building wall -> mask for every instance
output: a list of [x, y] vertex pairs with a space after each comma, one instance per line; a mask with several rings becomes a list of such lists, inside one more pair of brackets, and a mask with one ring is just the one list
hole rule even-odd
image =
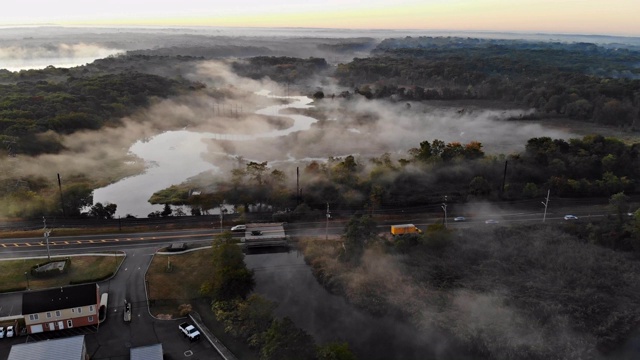
[[[24, 315], [26, 327], [29, 333], [32, 333], [32, 326], [42, 325], [42, 331], [51, 331], [75, 327], [94, 325], [98, 325], [98, 305], [93, 305], [70, 309], [64, 309], [60, 310], [35, 314], [26, 314]], [[37, 315], [37, 319], [35, 319], [35, 315]]]

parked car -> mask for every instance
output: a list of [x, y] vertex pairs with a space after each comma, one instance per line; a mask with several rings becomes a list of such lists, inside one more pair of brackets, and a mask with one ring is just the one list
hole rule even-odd
[[459, 217], [455, 217], [454, 220], [456, 222], [462, 222], [466, 221], [466, 218], [463, 216], [457, 216]]
[[246, 225], [235, 225], [237, 226], [233, 226], [231, 229], [232, 232], [242, 232], [246, 231]]
[[6, 330], [6, 337], [9, 338], [14, 336], [15, 334], [14, 330], [14, 326], [8, 326]]
[[186, 336], [189, 340], [194, 341], [198, 340], [200, 337], [200, 332], [192, 325], [185, 322], [180, 324], [179, 325], [179, 329], [183, 334], [185, 338]]
[[4, 327], [0, 327], [0, 338], [4, 338], [5, 336], [5, 331]]
[[485, 224], [498, 224], [499, 222], [497, 220], [491, 219], [489, 219], [485, 221]]
[[564, 220], [578, 220], [578, 217], [574, 215], [565, 215], [564, 218]]
[[263, 234], [263, 232], [259, 230], [253, 230], [252, 232], [251, 230], [251, 235], [255, 236], [259, 236]]

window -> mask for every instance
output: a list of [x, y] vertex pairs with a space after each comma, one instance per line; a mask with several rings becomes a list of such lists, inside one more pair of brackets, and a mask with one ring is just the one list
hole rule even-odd
[[39, 319], [39, 315], [37, 314], [31, 314], [30, 313], [29, 318], [32, 321], [37, 320]]
[[90, 305], [89, 307], [89, 311], [92, 312], [96, 311], [95, 310], [95, 309], [94, 305]]
[[73, 323], [72, 320], [67, 320], [67, 328], [71, 328], [73, 327]]
[[51, 312], [47, 312], [46, 315], [47, 318], [51, 318], [52, 316]]
[[89, 322], [93, 322], [93, 316], [89, 316], [88, 319]]
[[60, 317], [61, 316], [61, 312], [60, 311], [56, 311], [55, 313], [56, 317]]
[[75, 313], [75, 310], [77, 309], [73, 308], [71, 310], [72, 313]]
[[82, 308], [80, 307], [78, 307], [77, 310], [79, 314], [82, 313]]

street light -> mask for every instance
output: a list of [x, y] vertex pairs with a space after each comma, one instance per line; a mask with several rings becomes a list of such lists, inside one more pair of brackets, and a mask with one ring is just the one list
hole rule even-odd
[[27, 283], [27, 290], [31, 289], [30, 288], [28, 276], [28, 272], [25, 271], [25, 276]]

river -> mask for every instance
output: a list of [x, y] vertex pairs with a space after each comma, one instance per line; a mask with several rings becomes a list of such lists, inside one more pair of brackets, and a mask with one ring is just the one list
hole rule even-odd
[[307, 116], [294, 114], [280, 115], [281, 111], [288, 108], [302, 109], [311, 107], [312, 99], [304, 96], [274, 96], [263, 90], [257, 94], [276, 99], [288, 99], [290, 103], [283, 105], [274, 105], [258, 110], [256, 114], [271, 116], [280, 116], [290, 118], [294, 121], [292, 127], [253, 135], [196, 132], [185, 130], [168, 131], [148, 139], [136, 141], [130, 148], [129, 152], [145, 161], [147, 168], [144, 173], [126, 178], [94, 191], [94, 203], [112, 203], [117, 204], [116, 216], [125, 216], [129, 214], [139, 217], [145, 217], [150, 213], [163, 210], [163, 205], [152, 205], [148, 201], [152, 194], [173, 185], [179, 184], [191, 177], [206, 171], [216, 171], [220, 170], [214, 165], [205, 161], [201, 155], [207, 151], [206, 140], [219, 139], [239, 141], [247, 141], [262, 138], [285, 136], [293, 132], [308, 130], [317, 120]]

